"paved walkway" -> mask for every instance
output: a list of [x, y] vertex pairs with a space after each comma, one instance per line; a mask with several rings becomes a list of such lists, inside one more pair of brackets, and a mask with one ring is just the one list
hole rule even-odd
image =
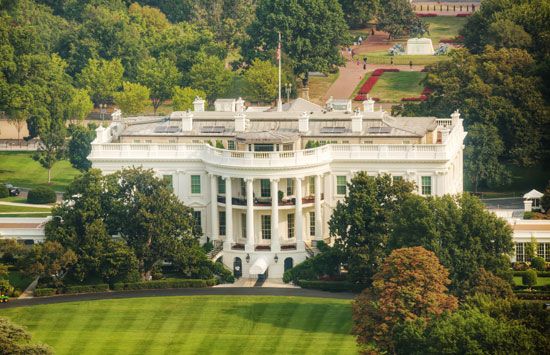
[[11, 300], [7, 303], [0, 304], [0, 310], [10, 308], [71, 302], [77, 302], [97, 300], [149, 297], [190, 296], [268, 296], [299, 297], [336, 298], [337, 299], [352, 299], [357, 295], [349, 292], [343, 292], [335, 293], [315, 290], [296, 288], [281, 288], [259, 287], [247, 288], [241, 287], [227, 288], [216, 288], [211, 288], [149, 290], [110, 292], [96, 293], [76, 295], [62, 295], [58, 296]]

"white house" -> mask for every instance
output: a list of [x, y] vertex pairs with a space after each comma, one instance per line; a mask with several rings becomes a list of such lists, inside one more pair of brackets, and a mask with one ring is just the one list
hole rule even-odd
[[337, 202], [346, 195], [347, 183], [356, 172], [365, 171], [373, 175], [388, 173], [394, 178], [414, 181], [422, 195], [437, 195], [460, 193], [463, 188], [463, 142], [465, 135], [459, 113], [455, 112], [450, 118], [420, 117], [392, 117], [382, 110], [375, 110], [373, 101], [364, 101], [363, 110], [351, 111], [351, 106], [334, 100], [327, 109], [302, 100], [293, 105], [286, 105], [283, 112], [246, 109], [242, 100], [219, 100], [214, 103], [216, 111], [206, 111], [204, 100], [196, 98], [193, 111], [172, 113], [169, 117], [133, 117], [122, 119], [119, 114], [108, 128], [99, 127], [89, 158], [95, 167], [108, 174], [127, 166], [141, 166], [154, 169], [158, 176], [171, 182], [174, 192], [185, 204], [193, 209], [203, 231], [203, 242], [208, 239], [223, 247], [223, 262], [239, 276], [252, 277], [259, 275], [280, 278], [285, 269], [304, 261], [317, 241], [329, 241], [328, 221]]

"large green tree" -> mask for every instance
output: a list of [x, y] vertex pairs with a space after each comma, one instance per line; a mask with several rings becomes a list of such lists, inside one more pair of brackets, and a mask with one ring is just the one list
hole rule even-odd
[[258, 57], [262, 59], [273, 59], [278, 45], [278, 32], [282, 37], [282, 50], [288, 58], [292, 62], [294, 73], [301, 78], [304, 87], [308, 87], [309, 77], [308, 73], [312, 71], [328, 72], [335, 69], [343, 63], [339, 48], [349, 41], [349, 34], [341, 7], [337, 0], [298, 0], [294, 1], [278, 0], [259, 0], [256, 10], [256, 18], [247, 31], [250, 39], [244, 48], [245, 57], [250, 59]]
[[223, 61], [217, 57], [200, 54], [197, 63], [192, 66], [188, 76], [192, 87], [203, 91], [207, 94], [207, 98], [211, 101], [224, 95], [231, 86], [233, 75], [231, 71], [225, 68], [225, 65]]
[[376, 177], [368, 176], [366, 172], [360, 172], [353, 177], [348, 187], [348, 193], [342, 202], [338, 202], [329, 222], [330, 234], [335, 238], [335, 245], [340, 251], [348, 268], [350, 281], [369, 285], [373, 276], [386, 255], [392, 216], [406, 198], [413, 193], [414, 185], [404, 180], [392, 180], [391, 176], [383, 175]]
[[48, 173], [48, 183], [51, 183], [51, 170], [56, 162], [62, 159], [65, 156], [66, 142], [65, 138], [66, 134], [66, 130], [63, 120], [52, 118], [46, 118], [40, 121], [39, 130], [39, 142], [37, 150], [33, 156], [34, 160], [38, 161], [43, 168], [47, 169]]
[[82, 87], [87, 89], [91, 96], [94, 103], [96, 104], [112, 102], [114, 93], [118, 91], [122, 84], [122, 78], [124, 73], [124, 69], [119, 59], [111, 60], [112, 61], [101, 59], [90, 59], [82, 71], [77, 77], [79, 82]]
[[255, 58], [252, 62], [250, 67], [245, 71], [244, 76], [246, 98], [252, 101], [261, 102], [272, 102], [277, 97], [278, 89], [278, 74], [277, 69], [273, 64], [268, 61], [263, 61]]
[[422, 34], [427, 31], [427, 27], [415, 14], [412, 9], [411, 2], [408, 0], [380, 0], [379, 11], [378, 11], [376, 27], [377, 29], [388, 33], [390, 39], [400, 37], [407, 35], [413, 36], [418, 34]]
[[70, 135], [70, 139], [68, 145], [67, 153], [72, 166], [81, 171], [85, 171], [91, 168], [91, 163], [87, 158], [91, 151], [91, 142], [96, 138], [95, 126], [90, 127], [86, 127], [79, 125], [71, 125], [68, 131]]
[[171, 97], [171, 94], [174, 87], [177, 86], [181, 79], [181, 74], [172, 60], [165, 58], [158, 59], [150, 58], [141, 63], [138, 68], [138, 81], [150, 89], [150, 97], [155, 113], [160, 105], [166, 100]]
[[135, 115], [143, 112], [147, 106], [150, 95], [150, 90], [146, 86], [136, 83], [127, 82], [123, 82], [123, 90], [114, 94], [114, 102], [121, 110], [125, 115]]
[[72, 123], [81, 122], [92, 112], [93, 108], [93, 104], [88, 93], [86, 89], [75, 89], [72, 96], [71, 100], [68, 105], [68, 112], [67, 114], [68, 118]]
[[350, 28], [359, 29], [365, 28], [374, 18], [378, 11], [380, 6], [380, 0], [338, 0], [341, 6], [346, 20]]
[[195, 89], [188, 87], [183, 88], [179, 87], [175, 87], [173, 91], [172, 98], [172, 103], [174, 110], [179, 111], [193, 110], [193, 102], [196, 97], [205, 98], [207, 96], [205, 92], [201, 90]]

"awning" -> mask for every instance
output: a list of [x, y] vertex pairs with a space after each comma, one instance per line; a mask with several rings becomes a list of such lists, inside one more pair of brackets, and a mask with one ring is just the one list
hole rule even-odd
[[254, 262], [249, 271], [250, 274], [254, 274], [257, 275], [265, 273], [269, 265], [267, 259], [264, 257], [260, 257]]
[[542, 198], [542, 197], [544, 194], [534, 189], [524, 195], [523, 198], [526, 199], [535, 199]]

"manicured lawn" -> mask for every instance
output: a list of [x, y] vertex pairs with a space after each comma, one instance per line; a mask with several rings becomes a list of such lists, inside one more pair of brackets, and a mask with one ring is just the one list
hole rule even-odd
[[311, 101], [324, 106], [325, 102], [324, 96], [330, 87], [338, 77], [339, 73], [333, 73], [335, 74], [330, 74], [326, 77], [321, 77], [315, 76], [309, 78], [309, 96]]
[[71, 166], [68, 161], [61, 161], [56, 163], [52, 170], [52, 181], [50, 186], [47, 182], [47, 170], [42, 168], [40, 164], [32, 159], [32, 153], [24, 152], [0, 152], [0, 182], [8, 182], [19, 187], [30, 188], [34, 188], [38, 186], [49, 186], [57, 191], [64, 191], [66, 187], [74, 178], [79, 172]]
[[9, 212], [47, 212], [49, 208], [41, 207], [32, 207], [20, 206], [4, 205], [0, 204], [0, 213]]
[[57, 354], [258, 354], [353, 354], [357, 352], [354, 338], [351, 334], [351, 301], [295, 297], [219, 296], [197, 297], [158, 297], [67, 303], [1, 310], [0, 315], [9, 317], [14, 321], [27, 327], [33, 335], [34, 340], [47, 343], [54, 348]]
[[[538, 277], [537, 280], [537, 286], [550, 285], [550, 277]], [[522, 277], [518, 276], [514, 276], [514, 281], [515, 285], [519, 285], [517, 286], [523, 285], [522, 281]]]
[[418, 72], [387, 72], [382, 74], [380, 78], [369, 94], [369, 96], [379, 98], [384, 102], [400, 102], [401, 98], [408, 97], [418, 97], [421, 93], [424, 87], [419, 83], [426, 77], [426, 73]]
[[0, 214], [0, 218], [38, 218], [47, 217], [51, 215], [51, 213], [31, 213], [33, 214], [25, 213], [9, 213], [5, 214]]
[[[412, 61], [413, 65], [427, 65], [450, 59], [450, 57], [445, 55], [440, 56], [430, 55], [398, 55], [393, 57], [393, 64], [398, 65], [409, 65], [409, 62]], [[367, 60], [369, 64], [382, 64], [387, 65], [391, 64], [391, 60], [392, 56], [389, 55], [387, 51], [374, 51], [364, 55], [354, 56], [357, 58], [363, 59], [363, 57], [367, 56]], [[434, 45], [434, 50], [436, 47]]]
[[426, 17], [421, 19], [426, 23], [429, 24], [429, 34], [424, 35], [432, 39], [432, 43], [436, 46], [442, 38], [445, 39], [449, 39], [458, 36], [460, 30], [465, 24], [468, 19], [463, 17], [441, 16], [436, 17]]

